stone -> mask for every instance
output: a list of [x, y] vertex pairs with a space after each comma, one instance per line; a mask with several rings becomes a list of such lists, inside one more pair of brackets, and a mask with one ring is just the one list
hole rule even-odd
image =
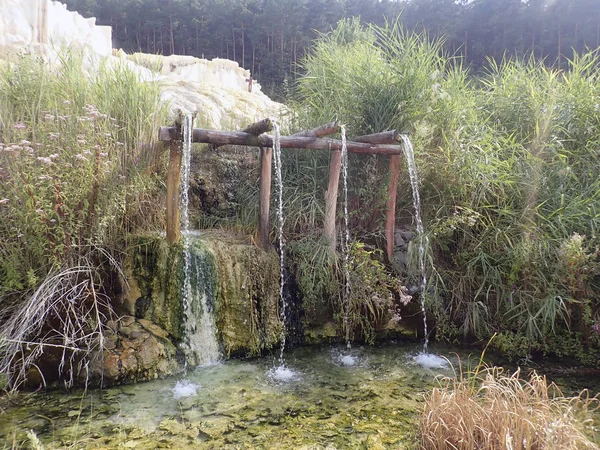
[[120, 357], [121, 365], [121, 369], [124, 376], [130, 376], [137, 372], [138, 368], [138, 363], [137, 359], [135, 355], [136, 351], [132, 348], [128, 348], [123, 351]]
[[138, 321], [141, 326], [154, 335], [158, 337], [164, 338], [168, 338], [168, 333], [164, 330], [158, 326], [148, 320], [144, 319], [139, 319]]
[[119, 355], [113, 352], [105, 352], [103, 363], [104, 376], [110, 380], [115, 380], [119, 377], [120, 371], [120, 360]]
[[163, 353], [162, 346], [155, 337], [151, 336], [144, 340], [140, 346], [137, 350], [137, 356], [139, 364], [139, 371], [148, 370], [154, 367], [158, 364], [160, 358]]
[[132, 316], [125, 315], [120, 318], [120, 328], [119, 330], [122, 334], [122, 331], [123, 327], [127, 327], [134, 323], [136, 319]]

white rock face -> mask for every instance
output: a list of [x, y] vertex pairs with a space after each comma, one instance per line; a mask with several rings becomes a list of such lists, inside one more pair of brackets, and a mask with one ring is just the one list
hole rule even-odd
[[64, 4], [50, 0], [0, 0], [0, 57], [5, 57], [12, 53], [17, 53], [25, 51], [38, 55], [51, 57], [56, 47], [76, 45], [84, 47], [99, 56], [109, 56], [112, 52], [112, 32], [110, 27], [95, 25], [95, 18], [86, 19], [77, 13], [68, 11]]
[[64, 4], [50, 0], [0, 0], [0, 59], [8, 59], [12, 55], [25, 52], [45, 57], [51, 61], [56, 61], [59, 49], [63, 47], [82, 47], [92, 70], [101, 61], [113, 67], [122, 63], [138, 73], [142, 81], [159, 81], [163, 100], [169, 102], [171, 111], [198, 112], [196, 126], [217, 129], [236, 129], [266, 117], [280, 117], [284, 111], [283, 105], [274, 102], [261, 92], [260, 84], [253, 82], [251, 93], [248, 89], [249, 71], [242, 68], [234, 61], [219, 59], [210, 61], [189, 56], [165, 56], [142, 54], [127, 55], [121, 50], [113, 52], [111, 27], [97, 26], [95, 18], [86, 19], [77, 13], [68, 11]]

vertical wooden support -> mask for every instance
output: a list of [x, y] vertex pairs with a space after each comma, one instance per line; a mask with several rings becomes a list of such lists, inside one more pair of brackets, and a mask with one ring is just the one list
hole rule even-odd
[[167, 240], [168, 244], [173, 244], [179, 241], [180, 235], [180, 219], [179, 215], [181, 171], [183, 142], [181, 138], [181, 131], [180, 127], [177, 133], [177, 138], [172, 139], [170, 143], [170, 151], [167, 182]]
[[385, 232], [386, 242], [386, 250], [388, 261], [392, 261], [393, 257], [395, 225], [395, 220], [397, 188], [399, 178], [400, 166], [400, 155], [391, 155], [389, 163], [389, 175], [388, 194], [386, 218]]
[[272, 148], [261, 147], [260, 152], [260, 167], [259, 204], [259, 218], [258, 225], [259, 241], [260, 245], [265, 251], [269, 249], [271, 245], [269, 237], [269, 222], [270, 206], [272, 166]]
[[336, 214], [339, 180], [341, 168], [342, 153], [341, 150], [333, 150], [331, 153], [331, 157], [329, 171], [329, 182], [325, 200], [326, 200], [324, 224], [324, 235], [328, 242], [332, 253], [336, 251], [336, 228], [335, 224], [336, 220]]

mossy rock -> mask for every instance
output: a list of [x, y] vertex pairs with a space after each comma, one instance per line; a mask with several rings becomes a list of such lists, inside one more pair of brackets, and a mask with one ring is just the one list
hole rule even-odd
[[202, 242], [214, 256], [217, 282], [217, 292], [215, 305], [216, 321], [224, 351], [228, 355], [237, 354], [256, 355], [278, 343], [281, 335], [282, 325], [279, 315], [279, 261], [275, 252], [266, 252], [239, 239], [217, 233], [203, 235]]
[[183, 283], [183, 270], [182, 245], [169, 246], [164, 238], [156, 236], [150, 237], [135, 237], [129, 248], [133, 249], [126, 261], [125, 268], [127, 279], [127, 285], [121, 304], [122, 308], [126, 314], [134, 315], [138, 318], [146, 319], [156, 324], [168, 332], [170, 336], [176, 340], [181, 340], [183, 332], [183, 312], [181, 287]]
[[[276, 252], [266, 252], [243, 239], [223, 232], [204, 232], [190, 238], [189, 249], [198, 256], [207, 269], [203, 277], [205, 283], [211, 283], [210, 289], [217, 328], [219, 340], [226, 355], [257, 355], [277, 344], [280, 340], [282, 325], [279, 315], [279, 262]], [[169, 246], [163, 237], [136, 237], [130, 254], [125, 265], [128, 282], [121, 300], [121, 312], [151, 321], [168, 332], [171, 339], [178, 341], [183, 340], [183, 300], [182, 289], [184, 274], [184, 260], [183, 247], [179, 245]]]

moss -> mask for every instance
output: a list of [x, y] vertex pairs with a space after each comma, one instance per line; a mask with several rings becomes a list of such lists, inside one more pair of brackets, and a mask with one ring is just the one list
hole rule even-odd
[[130, 247], [134, 249], [126, 265], [136, 287], [133, 291], [139, 290], [139, 297], [135, 299], [134, 312], [136, 317], [149, 320], [164, 329], [174, 338], [178, 340], [182, 339], [182, 327], [183, 313], [181, 288], [183, 277], [183, 262], [181, 245], [169, 246], [163, 238], [157, 237], [135, 237], [136, 243]]
[[214, 256], [216, 265], [217, 291], [215, 306], [216, 320], [224, 350], [227, 355], [243, 353], [250, 355], [257, 355], [263, 350], [273, 347], [279, 340], [282, 328], [278, 313], [279, 293], [279, 264], [275, 252], [265, 252], [258, 248], [231, 237], [213, 233], [202, 237], [203, 242]]

